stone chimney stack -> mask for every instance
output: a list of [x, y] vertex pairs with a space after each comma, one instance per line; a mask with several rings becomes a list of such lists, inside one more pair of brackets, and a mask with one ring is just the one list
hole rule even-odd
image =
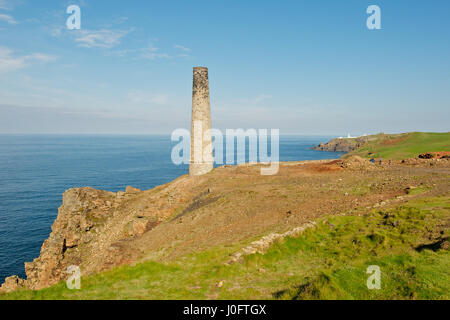
[[190, 158], [190, 164], [189, 173], [194, 176], [209, 173], [213, 168], [212, 144], [211, 131], [211, 124], [210, 103], [209, 90], [208, 69], [205, 67], [193, 67], [193, 85], [192, 108]]

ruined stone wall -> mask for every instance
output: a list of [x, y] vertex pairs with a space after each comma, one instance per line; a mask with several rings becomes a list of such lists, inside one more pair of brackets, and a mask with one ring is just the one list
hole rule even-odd
[[210, 129], [211, 129], [210, 99], [209, 94], [209, 88], [208, 69], [205, 67], [194, 67], [193, 72], [193, 85], [192, 108], [191, 136], [190, 175], [201, 175], [210, 172], [213, 168], [212, 145]]

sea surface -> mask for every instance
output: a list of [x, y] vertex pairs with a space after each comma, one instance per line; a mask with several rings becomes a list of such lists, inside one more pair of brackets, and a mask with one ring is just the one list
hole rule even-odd
[[[0, 135], [0, 285], [5, 277], [15, 274], [25, 278], [24, 263], [38, 257], [42, 243], [48, 236], [62, 200], [62, 193], [69, 188], [89, 186], [95, 188], [117, 192], [129, 185], [142, 189], [149, 189], [168, 182], [188, 172], [188, 165], [174, 165], [171, 160], [172, 147], [178, 143], [170, 141], [170, 136], [158, 135], [123, 136], [105, 135]], [[292, 161], [337, 158], [341, 153], [326, 152], [310, 150], [310, 147], [334, 138], [333, 136], [280, 136], [280, 161]]]

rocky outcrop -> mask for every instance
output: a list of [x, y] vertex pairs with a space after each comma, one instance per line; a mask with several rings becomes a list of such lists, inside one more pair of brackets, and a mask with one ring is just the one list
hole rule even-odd
[[16, 290], [25, 287], [25, 280], [22, 279], [17, 276], [10, 276], [5, 279], [5, 281], [0, 288], [0, 292], [8, 293]]
[[125, 192], [121, 191], [116, 193], [88, 188], [77, 188], [67, 190], [63, 195], [62, 205], [58, 208], [58, 215], [53, 225], [49, 238], [44, 241], [40, 252], [40, 256], [33, 261], [25, 263], [26, 280], [13, 276], [6, 278], [0, 290], [4, 292], [9, 292], [22, 287], [35, 290], [47, 287], [57, 283], [67, 277], [66, 271], [69, 266], [74, 265], [79, 266], [83, 275], [90, 274], [127, 262], [126, 256], [131, 252], [120, 252], [120, 240], [137, 237], [156, 226], [163, 218], [159, 212], [153, 206], [144, 204], [141, 196], [143, 192], [136, 188], [127, 187]]
[[244, 256], [252, 254], [259, 253], [264, 254], [271, 245], [275, 242], [284, 239], [288, 237], [295, 237], [299, 235], [307, 229], [312, 228], [316, 226], [316, 222], [310, 221], [301, 226], [295, 228], [286, 232], [281, 234], [277, 233], [272, 233], [258, 240], [254, 241], [240, 251], [235, 253], [231, 255], [231, 259], [226, 264], [231, 264], [240, 261]]
[[96, 241], [96, 235], [101, 232], [105, 225], [107, 220], [113, 215], [114, 209], [118, 207], [120, 203], [119, 197], [115, 193], [97, 190], [90, 188], [80, 188], [78, 189], [70, 189], [64, 193], [62, 206], [58, 210], [58, 215], [52, 227], [52, 231], [49, 237], [43, 244], [39, 257], [32, 262], [25, 263], [25, 270], [27, 277], [27, 287], [33, 289], [39, 289], [57, 283], [66, 276], [65, 271], [68, 266], [73, 265], [81, 265], [85, 251], [92, 251], [100, 249], [101, 244]]
[[330, 141], [326, 143], [321, 143], [317, 146], [312, 148], [314, 150], [326, 151], [337, 152], [349, 152], [354, 150], [360, 147], [368, 141], [369, 141], [371, 136], [364, 136], [356, 138], [337, 138]]
[[418, 156], [418, 158], [423, 159], [446, 159], [450, 158], [450, 152], [448, 151], [443, 151], [439, 152], [431, 152], [423, 153]]
[[325, 143], [321, 143], [317, 146], [312, 148], [314, 150], [326, 151], [337, 152], [349, 152], [353, 150], [357, 147], [355, 142], [356, 141], [345, 138], [337, 138]]

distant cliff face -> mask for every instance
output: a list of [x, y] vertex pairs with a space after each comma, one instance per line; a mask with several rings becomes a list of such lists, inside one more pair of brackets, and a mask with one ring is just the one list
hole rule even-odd
[[337, 152], [350, 152], [360, 146], [354, 138], [337, 138], [325, 143], [321, 143], [317, 146], [312, 149], [315, 150], [326, 151]]
[[357, 148], [357, 145], [354, 139], [342, 138], [338, 138], [330, 141], [326, 143], [321, 143], [317, 146], [312, 149], [317, 150], [324, 151], [339, 152], [349, 152]]
[[339, 152], [349, 152], [354, 150], [360, 147], [370, 140], [375, 140], [377, 136], [363, 136], [355, 138], [338, 138], [331, 140], [326, 143], [321, 143], [317, 146], [312, 148], [314, 150], [324, 151]]

